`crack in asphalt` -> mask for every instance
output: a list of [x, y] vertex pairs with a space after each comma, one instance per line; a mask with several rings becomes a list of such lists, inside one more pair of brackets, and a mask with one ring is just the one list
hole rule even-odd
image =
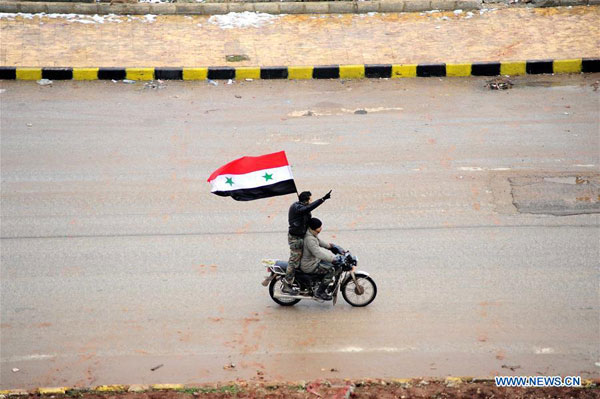
[[[137, 237], [186, 236], [211, 236], [226, 235], [275, 234], [285, 234], [288, 230], [279, 230], [275, 231], [259, 231], [237, 232], [232, 231], [224, 232], [195, 232], [173, 233], [142, 233], [120, 234], [77, 235], [59, 235], [37, 236], [18, 236], [10, 237], [6, 236], [0, 237], [0, 240], [35, 239], [59, 239], [82, 238], [114, 238]], [[578, 228], [599, 228], [600, 224], [544, 225], [474, 225], [452, 226], [427, 226], [407, 227], [385, 228], [340, 229], [330, 230], [335, 233], [346, 232], [390, 231], [412, 231], [435, 230], [485, 229], [512, 228], [563, 228], [567, 227]]]

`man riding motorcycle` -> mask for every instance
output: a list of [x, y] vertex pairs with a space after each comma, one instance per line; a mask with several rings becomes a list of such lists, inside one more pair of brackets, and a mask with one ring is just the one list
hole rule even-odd
[[291, 205], [288, 215], [289, 226], [288, 235], [288, 242], [290, 249], [290, 256], [285, 278], [282, 280], [283, 284], [282, 291], [288, 294], [296, 295], [298, 292], [291, 286], [293, 282], [296, 270], [300, 265], [304, 243], [304, 237], [308, 228], [308, 223], [311, 218], [311, 211], [319, 206], [331, 197], [331, 190], [323, 197], [311, 203], [311, 192], [305, 191], [299, 195], [299, 200]]
[[322, 249], [323, 248], [328, 249], [335, 253], [338, 253], [338, 247], [330, 243], [326, 243], [317, 236], [322, 231], [322, 222], [316, 218], [311, 218], [308, 224], [308, 230], [304, 238], [304, 243], [303, 252], [300, 264], [300, 268], [304, 273], [311, 274], [322, 274], [324, 275], [318, 288], [315, 294], [316, 298], [324, 300], [331, 300], [332, 296], [326, 292], [326, 289], [333, 280], [335, 273], [335, 265], [341, 263], [342, 259], [341, 255], [335, 255]]

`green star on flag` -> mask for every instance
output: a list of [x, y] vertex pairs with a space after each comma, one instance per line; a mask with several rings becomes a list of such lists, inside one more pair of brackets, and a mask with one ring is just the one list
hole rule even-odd
[[262, 176], [265, 180], [266, 181], [272, 180], [273, 178], [273, 174], [268, 174], [266, 171], [264, 176]]
[[226, 177], [226, 184], [230, 184], [228, 185], [233, 186], [234, 183], [233, 182], [232, 178]]

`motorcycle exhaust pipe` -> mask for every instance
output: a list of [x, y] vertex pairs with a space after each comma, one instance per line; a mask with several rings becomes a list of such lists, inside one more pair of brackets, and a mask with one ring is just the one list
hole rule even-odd
[[313, 299], [313, 297], [309, 296], [296, 295], [278, 294], [274, 294], [275, 299], [276, 298], [287, 299]]

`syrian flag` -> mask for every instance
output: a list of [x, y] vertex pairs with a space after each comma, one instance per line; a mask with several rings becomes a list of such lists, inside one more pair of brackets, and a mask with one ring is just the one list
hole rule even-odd
[[238, 201], [246, 201], [283, 195], [297, 193], [291, 170], [285, 152], [281, 152], [255, 157], [243, 157], [233, 161], [217, 169], [207, 180], [211, 185], [211, 192], [220, 196], [229, 196]]

